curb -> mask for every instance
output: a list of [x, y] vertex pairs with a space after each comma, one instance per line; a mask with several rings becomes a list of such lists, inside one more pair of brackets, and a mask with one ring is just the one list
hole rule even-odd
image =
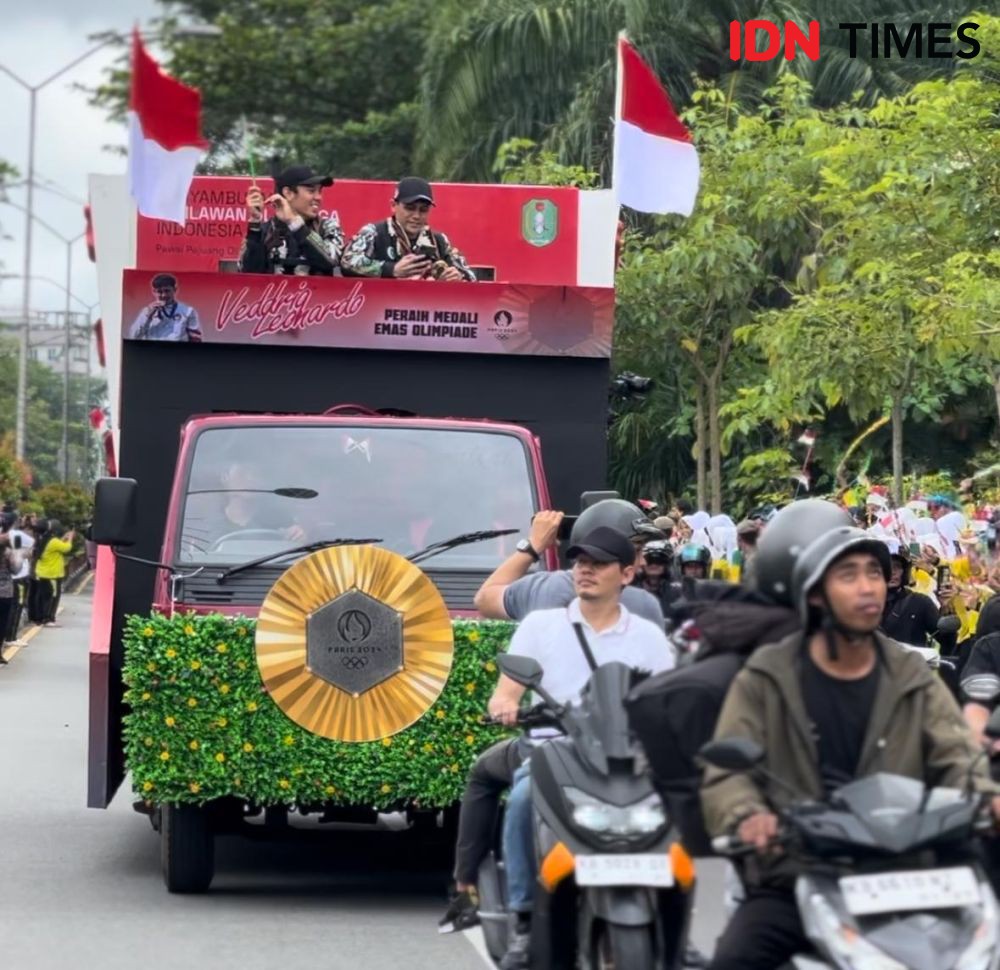
[[[45, 627], [41, 626], [35, 626], [24, 631], [21, 637], [24, 646], [15, 646], [4, 652], [4, 659], [10, 663], [39, 633]], [[77, 587], [73, 589], [66, 589], [63, 593], [77, 594], [82, 591], [93, 576], [93, 572], [88, 571], [84, 576], [83, 581], [79, 583]], [[65, 610], [65, 603], [61, 603], [57, 613], [57, 617]]]

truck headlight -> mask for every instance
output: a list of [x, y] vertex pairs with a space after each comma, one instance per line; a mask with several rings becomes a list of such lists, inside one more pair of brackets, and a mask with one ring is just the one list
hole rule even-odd
[[964, 952], [956, 965], [955, 970], [992, 970], [998, 941], [998, 918], [996, 901], [991, 887], [981, 885], [983, 908], [982, 920], [974, 935], [973, 940]]
[[854, 927], [842, 923], [837, 913], [820, 893], [812, 893], [809, 898], [813, 925], [822, 943], [830, 953], [838, 965], [852, 968], [852, 970], [906, 970], [905, 966], [866, 941]]
[[600, 835], [628, 836], [633, 835], [651, 835], [666, 826], [667, 820], [659, 795], [653, 794], [629, 805], [623, 806], [612, 805], [572, 786], [562, 789], [572, 807], [572, 817], [575, 824], [582, 828]]

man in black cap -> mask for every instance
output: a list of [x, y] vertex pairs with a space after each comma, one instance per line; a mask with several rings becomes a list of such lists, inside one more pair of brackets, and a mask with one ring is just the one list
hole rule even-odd
[[[322, 189], [333, 184], [333, 177], [318, 175], [309, 166], [296, 165], [287, 168], [275, 177], [275, 192], [266, 200], [256, 183], [249, 189], [246, 202], [249, 216], [247, 232], [238, 261], [238, 272], [298, 275], [333, 275], [339, 265], [344, 246], [344, 235], [338, 218], [334, 212], [324, 219], [320, 216]], [[263, 215], [265, 206], [273, 206], [274, 215], [265, 222]]]
[[429, 225], [429, 211], [434, 205], [432, 188], [426, 180], [416, 177], [406, 177], [399, 182], [392, 203], [392, 214], [388, 220], [363, 226], [344, 251], [342, 264], [345, 275], [406, 279], [435, 279], [443, 281], [475, 281], [477, 277], [464, 258], [443, 233], [433, 231]]
[[171, 273], [160, 273], [153, 277], [151, 285], [155, 300], [141, 311], [133, 322], [128, 332], [128, 339], [183, 342], [202, 342], [202, 333], [196, 310], [191, 306], [178, 302], [176, 298], [177, 280]]

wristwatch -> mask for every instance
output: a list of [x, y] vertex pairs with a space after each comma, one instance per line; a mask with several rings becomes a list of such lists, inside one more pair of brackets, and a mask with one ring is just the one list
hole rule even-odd
[[534, 561], [538, 562], [541, 558], [539, 553], [534, 549], [529, 540], [526, 538], [518, 541], [515, 547], [518, 552], [525, 553], [531, 556]]

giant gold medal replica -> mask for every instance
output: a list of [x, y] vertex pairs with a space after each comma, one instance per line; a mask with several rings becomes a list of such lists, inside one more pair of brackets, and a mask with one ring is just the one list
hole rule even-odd
[[256, 654], [261, 676], [271, 697], [290, 719], [315, 734], [335, 740], [354, 742], [375, 740], [395, 734], [418, 720], [436, 701], [449, 677], [453, 656], [453, 636], [449, 612], [437, 588], [419, 568], [397, 554], [371, 546], [329, 548], [309, 555], [288, 569], [270, 590], [261, 608], [256, 631]]

